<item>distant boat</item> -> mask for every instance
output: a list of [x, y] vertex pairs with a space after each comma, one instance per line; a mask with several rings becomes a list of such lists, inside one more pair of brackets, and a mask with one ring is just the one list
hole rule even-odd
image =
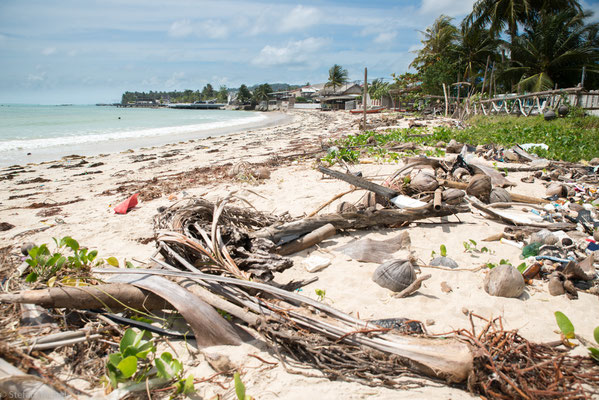
[[[385, 109], [385, 107], [381, 107], [377, 108], [367, 109], [366, 112], [368, 114], [379, 113]], [[355, 114], [361, 114], [365, 111], [362, 109], [353, 109], [355, 110], [350, 110], [350, 113]]]

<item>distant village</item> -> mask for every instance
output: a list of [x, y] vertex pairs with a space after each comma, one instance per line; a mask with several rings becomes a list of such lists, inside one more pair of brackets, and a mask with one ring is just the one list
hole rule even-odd
[[[292, 86], [287, 84], [259, 85], [250, 89], [243, 85], [238, 89], [227, 89], [226, 96], [220, 91], [213, 91], [211, 96], [201, 96], [206, 90], [194, 92], [190, 91], [165, 93], [161, 92], [128, 92], [123, 95], [123, 102], [110, 105], [121, 107], [170, 108], [204, 109], [254, 110], [261, 111], [276, 110], [293, 108], [300, 109], [350, 110], [362, 107], [362, 101], [364, 93], [364, 85], [357, 82], [347, 82], [334, 87], [328, 83], [308, 84], [304, 86]], [[366, 93], [366, 106], [371, 107], [384, 107], [388, 109], [398, 108], [400, 91], [391, 91], [376, 100]], [[193, 93], [197, 93], [196, 97], [202, 100], [186, 101], [193, 98]]]

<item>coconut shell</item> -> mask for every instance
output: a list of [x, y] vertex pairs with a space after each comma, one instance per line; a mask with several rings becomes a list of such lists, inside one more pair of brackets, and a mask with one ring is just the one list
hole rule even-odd
[[461, 179], [463, 176], [468, 175], [469, 175], [469, 173], [467, 169], [463, 168], [459, 167], [461, 168], [457, 168], [453, 173], [453, 176], [457, 179]]
[[547, 187], [546, 192], [546, 196], [551, 197], [555, 195], [559, 197], [566, 198], [568, 194], [568, 191], [567, 186], [559, 183], [552, 183]]
[[517, 298], [523, 293], [525, 285], [524, 279], [521, 273], [514, 267], [508, 264], [502, 264], [490, 270], [485, 279], [484, 284], [484, 288], [487, 293], [493, 296], [512, 298]]
[[566, 116], [569, 112], [569, 107], [563, 104], [558, 107], [558, 112], [559, 116], [563, 117]]
[[416, 280], [416, 275], [414, 267], [409, 260], [390, 260], [380, 265], [373, 273], [372, 280], [380, 286], [386, 288], [395, 292], [399, 292], [405, 289]]
[[448, 203], [446, 204], [454, 205], [458, 204], [462, 202], [464, 197], [465, 197], [465, 193], [463, 190], [452, 188], [448, 189], [447, 189], [442, 192], [442, 198], [443, 202]]
[[435, 258], [430, 261], [429, 265], [434, 266], [442, 266], [450, 268], [458, 268], [459, 266], [454, 260], [448, 257], [444, 256], [440, 256]]
[[460, 153], [463, 147], [463, 145], [459, 143], [454, 139], [451, 139], [446, 148], [446, 152], [449, 153], [453, 153], [455, 154]]
[[550, 295], [555, 296], [563, 295], [565, 292], [564, 285], [563, 287], [563, 282], [557, 276], [553, 276], [549, 278], [548, 286], [548, 290], [550, 294]]
[[466, 189], [466, 193], [473, 196], [486, 203], [488, 203], [490, 198], [490, 194], [492, 189], [491, 179], [488, 175], [478, 174], [473, 176], [468, 185]]
[[511, 194], [506, 190], [498, 187], [491, 190], [489, 200], [490, 198], [490, 203], [512, 202]]
[[426, 173], [421, 172], [411, 179], [410, 186], [411, 189], [417, 192], [432, 192], [436, 190], [439, 184], [436, 178]]
[[553, 120], [557, 118], [556, 112], [550, 109], [544, 113], [544, 119], [547, 121]]

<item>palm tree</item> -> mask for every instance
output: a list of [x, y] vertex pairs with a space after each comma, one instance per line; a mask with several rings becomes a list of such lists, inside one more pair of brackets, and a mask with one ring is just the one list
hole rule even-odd
[[497, 49], [501, 46], [502, 41], [493, 37], [486, 29], [464, 23], [462, 23], [454, 50], [460, 70], [463, 71], [463, 80], [470, 82], [472, 78], [481, 75], [485, 68], [487, 59], [494, 60], [498, 59], [499, 55]]
[[259, 86], [255, 89], [253, 93], [253, 97], [259, 102], [260, 101], [265, 101], [266, 103], [266, 109], [268, 112], [268, 106], [269, 94], [273, 92], [272, 87], [268, 84], [266, 83]]
[[480, 28], [488, 26], [491, 34], [496, 36], [506, 27], [509, 34], [511, 43], [518, 36], [518, 23], [528, 23], [533, 16], [542, 10], [548, 12], [555, 13], [572, 9], [578, 12], [582, 11], [580, 4], [577, 0], [477, 0], [473, 7], [473, 11], [467, 16], [465, 21], [467, 25], [474, 25]]
[[583, 65], [590, 72], [598, 72], [599, 50], [597, 42], [590, 39], [599, 28], [599, 23], [587, 24], [583, 21], [591, 14], [570, 9], [559, 13], [541, 11], [525, 30], [522, 35], [516, 38], [511, 47], [512, 64], [505, 72], [519, 80], [518, 86], [522, 89], [538, 91], [552, 88], [556, 83], [560, 86], [573, 86], [578, 82]]
[[417, 51], [417, 55], [410, 67], [420, 68], [428, 66], [440, 60], [445, 56], [452, 52], [458, 34], [458, 30], [452, 23], [452, 18], [441, 14], [434, 22], [434, 23], [423, 32], [424, 38], [421, 42], [423, 44], [423, 48]]
[[329, 76], [328, 81], [325, 85], [325, 87], [333, 87], [333, 91], [336, 92], [336, 88], [348, 82], [348, 71], [335, 63], [329, 70]]
[[368, 87], [368, 94], [369, 94], [371, 98], [379, 100], [386, 94], [388, 93], [389, 89], [389, 83], [386, 83], [381, 80], [383, 79], [375, 79]]

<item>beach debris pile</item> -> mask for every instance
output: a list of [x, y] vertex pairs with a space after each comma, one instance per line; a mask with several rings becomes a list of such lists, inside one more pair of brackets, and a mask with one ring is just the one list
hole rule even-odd
[[[203, 198], [186, 199], [159, 211], [154, 220], [154, 238], [158, 249], [147, 268], [120, 268], [117, 259], [100, 260], [74, 242], [64, 239], [56, 247], [71, 251], [67, 256], [33, 245], [25, 247], [26, 261], [3, 260], [14, 269], [3, 271], [5, 293], [0, 294], [6, 340], [0, 346], [0, 356], [13, 364], [38, 370], [40, 378], [26, 378], [72, 396], [86, 393], [71, 387], [34, 359], [48, 353], [70, 360], [71, 368], [88, 369], [89, 376], [107, 375], [112, 398], [122, 398], [136, 391], [185, 387], [185, 376], [179, 372], [164, 375], [162, 371], [182, 371], [171, 354], [158, 356], [151, 334], [178, 340], [194, 339], [199, 348], [221, 344], [239, 345], [247, 334], [264, 341], [286, 371], [331, 379], [359, 382], [366, 385], [408, 389], [428, 384], [423, 378], [455, 384], [487, 398], [587, 397], [599, 394], [599, 364], [589, 357], [568, 354], [566, 338], [554, 345], [530, 343], [515, 331], [504, 331], [500, 319], [486, 319], [466, 310], [472, 327], [437, 336], [429, 335], [421, 322], [402, 317], [366, 321], [296, 292], [315, 279], [277, 283], [274, 275], [294, 265], [291, 256], [345, 231], [377, 227], [406, 228], [388, 240], [361, 239], [333, 250], [357, 261], [379, 263], [369, 283], [389, 290], [396, 299], [416, 295], [430, 275], [422, 273], [423, 268], [435, 268], [450, 272], [464, 270], [443, 251], [426, 265], [412, 254], [409, 225], [426, 219], [472, 213], [505, 224], [504, 230], [484, 240], [497, 241], [520, 249], [523, 263], [515, 267], [506, 261], [469, 270], [475, 273], [484, 268], [480, 278], [485, 291], [492, 296], [521, 298], [530, 282], [542, 280], [549, 294], [575, 299], [581, 291], [599, 296], [595, 251], [599, 248], [599, 224], [596, 168], [534, 159], [517, 170], [547, 182], [546, 198], [532, 197], [508, 190], [515, 185], [499, 170], [473, 161], [469, 146], [450, 142], [454, 156], [445, 160], [428, 157], [405, 158], [404, 165], [378, 184], [345, 167], [345, 172], [318, 165], [321, 174], [346, 182], [351, 186], [307, 216], [297, 219], [258, 211], [234, 193], [214, 203]], [[183, 316], [183, 328], [156, 326], [151, 319], [141, 321], [136, 312], [147, 316], [149, 311]], [[141, 377], [141, 371], [126, 368], [127, 360], [149, 367], [146, 357], [149, 352], [159, 375], [146, 375], [147, 386], [129, 382], [131, 376]], [[56, 274], [54, 267], [82, 261], [87, 277]], [[219, 171], [233, 179], [258, 171], [252, 166], [241, 163]], [[367, 193], [356, 203], [342, 201], [343, 196], [361, 189]], [[163, 194], [167, 179], [155, 180], [156, 193]], [[326, 263], [314, 259], [313, 273], [326, 268]], [[337, 200], [336, 213], [319, 214]], [[473, 149], [484, 151], [487, 157], [497, 157], [495, 149]], [[22, 381], [13, 370], [5, 382]], [[520, 162], [527, 151], [512, 149]], [[484, 328], [476, 332], [474, 320], [483, 322]], [[0, 256], [9, 258], [10, 249], [4, 248]], [[192, 178], [184, 174], [176, 176], [181, 182]], [[144, 181], [122, 189], [130, 193], [135, 187]], [[121, 326], [135, 327], [141, 331], [123, 330]], [[442, 292], [453, 291], [445, 281]], [[31, 279], [33, 266], [40, 273]], [[23, 310], [31, 326], [26, 327]], [[117, 354], [113, 344], [121, 342]], [[246, 206], [232, 206], [233, 200]]]

